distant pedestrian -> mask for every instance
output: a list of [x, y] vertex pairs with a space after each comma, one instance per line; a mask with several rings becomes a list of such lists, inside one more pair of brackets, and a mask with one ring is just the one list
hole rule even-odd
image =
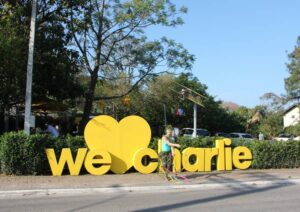
[[172, 133], [172, 137], [176, 137], [175, 138], [179, 137], [180, 133], [180, 132], [179, 128], [175, 127], [174, 128], [174, 129]]
[[259, 134], [259, 141], [263, 141], [264, 139], [264, 135], [261, 131]]
[[51, 136], [55, 138], [59, 137], [60, 133], [59, 135], [59, 131], [52, 125], [47, 123], [45, 124], [46, 130], [46, 132], [50, 134]]

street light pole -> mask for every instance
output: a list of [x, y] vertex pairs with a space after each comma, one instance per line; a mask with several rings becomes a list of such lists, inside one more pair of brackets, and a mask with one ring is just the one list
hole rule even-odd
[[194, 130], [192, 136], [194, 138], [196, 138], [197, 134], [197, 105], [195, 102], [193, 107], [194, 111], [194, 118], [193, 116], [194, 120]]
[[30, 123], [31, 113], [32, 93], [32, 80], [33, 64], [34, 46], [35, 34], [36, 16], [37, 4], [37, 0], [33, 0], [32, 3], [31, 23], [30, 28], [29, 50], [28, 53], [27, 72], [26, 88], [25, 105], [25, 110], [24, 129], [25, 133], [29, 135], [30, 133]]

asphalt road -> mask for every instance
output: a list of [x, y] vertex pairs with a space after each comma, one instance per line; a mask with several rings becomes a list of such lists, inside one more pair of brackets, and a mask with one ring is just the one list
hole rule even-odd
[[137, 192], [105, 193], [94, 195], [68, 196], [58, 196], [54, 195], [43, 197], [30, 197], [26, 196], [19, 198], [12, 199], [8, 198], [4, 199], [0, 199], [0, 211], [202, 211], [231, 211], [262, 211], [266, 212], [271, 211], [300, 211], [300, 184], [273, 184], [268, 186], [260, 187], [256, 186], [234, 187], [218, 189], [186, 190], [175, 190], [166, 192], [162, 191], [158, 192]]

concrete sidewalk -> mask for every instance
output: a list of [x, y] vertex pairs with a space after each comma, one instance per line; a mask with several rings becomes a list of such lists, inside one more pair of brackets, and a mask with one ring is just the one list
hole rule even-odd
[[[80, 192], [80, 189], [102, 189], [103, 191], [114, 190], [118, 191], [121, 188], [130, 188], [128, 189], [140, 188], [140, 190], [145, 190], [148, 188], [171, 188], [175, 186], [174, 182], [167, 181], [163, 175], [157, 173], [145, 175], [138, 173], [130, 173], [121, 175], [109, 174], [101, 176], [84, 175], [76, 176], [69, 176], [69, 175], [57, 177], [49, 176], [10, 176], [0, 175], [0, 190], [2, 193], [8, 191], [35, 190], [64, 189], [76, 189]], [[197, 185], [201, 185], [201, 187], [212, 185], [217, 186], [222, 184], [233, 185], [246, 184], [273, 183], [285, 183], [289, 182], [300, 183], [300, 169], [269, 169], [267, 170], [245, 170], [243, 171], [237, 170], [230, 172], [226, 171], [218, 172], [217, 171], [205, 173], [201, 172], [187, 173], [189, 172], [179, 173], [179, 175], [184, 176], [188, 179], [180, 183], [176, 188], [183, 187], [197, 187]]]

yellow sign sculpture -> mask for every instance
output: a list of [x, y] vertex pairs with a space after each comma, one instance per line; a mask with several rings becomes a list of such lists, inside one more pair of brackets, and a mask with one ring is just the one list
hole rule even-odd
[[[62, 173], [66, 163], [71, 175], [79, 175], [83, 163], [89, 173], [95, 175], [102, 175], [106, 173], [110, 170], [114, 173], [119, 174], [123, 174], [132, 167], [139, 172], [145, 174], [154, 172], [158, 167], [158, 154], [155, 150], [148, 148], [151, 137], [151, 130], [149, 125], [146, 120], [138, 116], [130, 116], [126, 117], [119, 122], [109, 116], [104, 115], [96, 117], [89, 121], [84, 132], [84, 137], [88, 148], [79, 148], [74, 161], [70, 148], [63, 148], [58, 162], [53, 149], [46, 149], [46, 153], [53, 176], [60, 176]], [[250, 167], [252, 158], [251, 151], [245, 147], [237, 147], [233, 149], [230, 147], [231, 143], [231, 139], [224, 139], [220, 140], [216, 140], [216, 148], [194, 148], [190, 147], [185, 149], [181, 154], [176, 148], [174, 160], [174, 170], [179, 171], [184, 170], [193, 172], [198, 171], [211, 171], [211, 161], [216, 156], [216, 166], [218, 171], [227, 170], [232, 170], [233, 166], [239, 169], [246, 169]], [[146, 155], [152, 160], [147, 164], [143, 164], [143, 159]], [[190, 163], [190, 157], [195, 157], [195, 163]]]

